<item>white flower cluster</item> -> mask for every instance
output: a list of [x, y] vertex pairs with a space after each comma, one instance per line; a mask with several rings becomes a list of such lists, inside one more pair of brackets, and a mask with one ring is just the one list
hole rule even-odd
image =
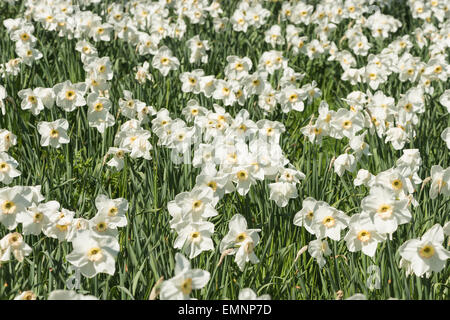
[[12, 253], [18, 261], [23, 261], [24, 257], [32, 252], [31, 248], [24, 242], [23, 235], [38, 235], [42, 233], [48, 237], [64, 241], [72, 242], [74, 251], [66, 256], [67, 260], [80, 269], [83, 275], [91, 278], [101, 271], [113, 275], [115, 268], [115, 258], [119, 250], [119, 245], [117, 239], [118, 233], [117, 228], [127, 226], [127, 219], [125, 215], [128, 208], [128, 202], [122, 198], [110, 199], [103, 195], [97, 196], [95, 202], [98, 213], [91, 219], [75, 218], [75, 212], [61, 207], [59, 202], [53, 201], [43, 202], [45, 198], [40, 191], [42, 186], [16, 186], [0, 188], [0, 223], [10, 230], [14, 230], [20, 222], [22, 226], [22, 233], [14, 232], [7, 234], [0, 242], [0, 261], [9, 261]]
[[[203, 251], [214, 249], [211, 237], [214, 231], [214, 224], [205, 220], [218, 214], [214, 207], [225, 194], [236, 191], [244, 197], [249, 191], [251, 186], [266, 179], [275, 179], [276, 182], [269, 184], [271, 200], [275, 200], [278, 206], [282, 207], [287, 205], [289, 199], [298, 197], [296, 185], [306, 176], [294, 168], [283, 155], [279, 142], [281, 133], [286, 129], [280, 122], [266, 120], [252, 121], [247, 110], [241, 109], [234, 119], [221, 107], [215, 104], [214, 113], [198, 105], [197, 101], [191, 100], [183, 112], [194, 126], [190, 127], [181, 119], [172, 119], [166, 109], [161, 109], [152, 121], [152, 130], [159, 137], [158, 144], [172, 149], [172, 159], [177, 163], [191, 163], [191, 145], [194, 145], [193, 166], [202, 168], [201, 174], [196, 177], [196, 185], [191, 191], [178, 194], [168, 205], [169, 212], [172, 217], [171, 226], [178, 234], [174, 246], [189, 252], [189, 257], [193, 258]], [[236, 261], [241, 269], [249, 258], [254, 264], [258, 261], [253, 252], [253, 247], [257, 244], [259, 239], [246, 234], [247, 225], [245, 219], [238, 214], [236, 222], [230, 222], [231, 239], [225, 240], [221, 246], [222, 252], [235, 241], [245, 247], [247, 256], [242, 257], [242, 253], [236, 256]], [[237, 241], [239, 235], [243, 236], [241, 240]]]
[[18, 18], [16, 19], [7, 19], [3, 20], [3, 24], [7, 30], [11, 40], [15, 42], [15, 51], [19, 58], [10, 60], [8, 63], [0, 65], [0, 74], [3, 79], [7, 75], [17, 75], [20, 71], [20, 64], [23, 63], [31, 67], [34, 61], [41, 59], [43, 55], [39, 50], [35, 48], [38, 39], [33, 34], [35, 29], [32, 23], [23, 18]]
[[5, 129], [0, 129], [0, 182], [7, 185], [11, 183], [14, 178], [20, 176], [21, 172], [16, 169], [19, 164], [16, 160], [7, 153], [9, 148], [17, 144], [17, 137], [11, 132]]

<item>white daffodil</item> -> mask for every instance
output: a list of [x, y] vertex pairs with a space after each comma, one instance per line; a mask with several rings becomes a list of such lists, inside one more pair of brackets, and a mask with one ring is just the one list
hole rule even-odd
[[113, 156], [106, 164], [111, 167], [115, 167], [119, 172], [124, 166], [124, 162], [125, 154], [130, 152], [128, 149], [124, 148], [110, 147], [107, 153], [107, 155], [108, 155], [112, 154]]
[[21, 109], [24, 110], [29, 110], [31, 111], [33, 115], [38, 115], [43, 109], [44, 111], [44, 105], [42, 100], [38, 93], [38, 89], [24, 89], [18, 92], [18, 96], [22, 99], [21, 105]]
[[227, 59], [228, 64], [225, 68], [224, 72], [226, 76], [230, 79], [235, 80], [240, 80], [247, 76], [253, 64], [249, 57], [245, 57], [241, 58], [237, 56], [228, 56]]
[[430, 198], [435, 199], [439, 194], [443, 194], [445, 196], [450, 196], [450, 167], [444, 169], [439, 165], [433, 165], [431, 169], [431, 175]]
[[94, 127], [102, 134], [104, 133], [106, 128], [115, 125], [115, 120], [113, 115], [108, 112], [111, 106], [111, 103], [109, 99], [102, 97], [100, 97], [98, 93], [93, 92], [89, 94], [87, 99], [88, 111], [88, 121], [90, 127]]
[[204, 71], [201, 69], [197, 69], [190, 72], [184, 72], [180, 74], [179, 78], [182, 83], [182, 88], [180, 89], [184, 92], [192, 92], [195, 94], [199, 94], [201, 91], [201, 82], [200, 80], [203, 75], [204, 77]]
[[215, 201], [217, 200], [214, 196], [214, 191], [210, 188], [202, 186], [193, 189], [189, 192], [183, 192], [177, 195], [174, 200], [170, 201], [168, 204], [168, 210], [173, 218], [170, 222], [171, 228], [178, 229], [179, 224], [181, 226], [186, 222], [198, 222], [204, 219], [215, 216], [219, 213], [214, 208], [216, 204]]
[[158, 69], [164, 77], [167, 76], [170, 70], [177, 70], [180, 64], [179, 59], [178, 61], [177, 57], [173, 56], [172, 52], [168, 47], [164, 46], [158, 50], [153, 58], [152, 63], [152, 67]]
[[[248, 193], [252, 185], [256, 184], [256, 178], [259, 178], [255, 174], [255, 167], [252, 165], [246, 165], [242, 166], [236, 166], [232, 168], [232, 181], [236, 184], [235, 187], [238, 193], [243, 196]], [[260, 180], [262, 179], [257, 179]]]
[[204, 64], [208, 63], [208, 54], [205, 52], [210, 50], [210, 47], [208, 43], [210, 41], [206, 40], [200, 40], [200, 39], [199, 35], [197, 35], [192, 38], [186, 41], [186, 45], [188, 46], [190, 50], [190, 54], [189, 61], [191, 63], [198, 63], [200, 62]]
[[4, 183], [5, 184], [10, 184], [14, 178], [20, 176], [21, 172], [16, 169], [18, 165], [18, 163], [13, 157], [9, 156], [6, 152], [1, 152], [0, 150], [0, 182]]
[[323, 256], [329, 256], [332, 252], [330, 248], [326, 239], [320, 240], [322, 239], [318, 239], [316, 240], [310, 241], [308, 245], [308, 251], [311, 256], [315, 258], [318, 263], [320, 268], [321, 268], [326, 264], [326, 260]]
[[6, 152], [10, 149], [9, 148], [17, 144], [17, 136], [13, 134], [13, 133], [6, 129], [0, 129], [0, 152]]
[[60, 242], [65, 241], [70, 239], [73, 233], [73, 229], [74, 227], [73, 223], [75, 212], [61, 207], [58, 211], [51, 214], [50, 219], [51, 223], [46, 226], [43, 230], [43, 233], [48, 237], [54, 238], [59, 240]]
[[121, 148], [130, 150], [130, 158], [143, 158], [150, 161], [151, 157], [150, 151], [154, 148], [148, 140], [151, 136], [150, 131], [142, 129], [138, 129], [136, 130], [121, 131], [124, 133], [124, 137], [119, 146]]
[[32, 193], [20, 187], [10, 187], [12, 188], [7, 187], [0, 189], [0, 221], [4, 226], [10, 230], [15, 229], [18, 223], [17, 216], [19, 213], [26, 212], [26, 208], [31, 205]]
[[86, 74], [90, 75], [94, 74], [96, 79], [109, 80], [107, 81], [112, 80], [113, 77], [112, 64], [109, 58], [110, 57], [103, 57], [101, 58], [97, 57], [93, 57], [93, 58], [89, 60], [89, 62], [84, 65], [84, 70], [88, 73]]
[[289, 199], [293, 199], [298, 197], [297, 187], [294, 183], [284, 182], [278, 182], [274, 183], [271, 183], [268, 185], [270, 190], [270, 194], [269, 198], [270, 200], [274, 200], [279, 207], [284, 207], [288, 204], [289, 200]]
[[24, 211], [19, 213], [17, 217], [17, 221], [23, 224], [23, 234], [26, 235], [30, 234], [37, 235], [41, 233], [43, 229], [47, 228], [51, 223], [50, 218], [54, 215], [59, 211], [60, 205], [57, 201], [48, 201], [50, 202], [38, 204], [34, 203]]
[[[116, 227], [112, 224], [109, 221], [108, 216], [103, 214], [97, 213], [94, 217], [89, 220], [88, 221], [88, 228], [96, 234], [96, 235], [101, 236], [112, 237], [116, 238], [118, 235], [118, 231]], [[76, 233], [73, 237], [74, 238], [76, 237]], [[78, 230], [77, 232], [78, 232], [82, 230]]]
[[350, 219], [345, 213], [330, 206], [326, 206], [322, 205], [314, 213], [312, 228], [317, 238], [320, 239], [328, 237], [334, 240], [339, 241], [341, 237], [340, 232], [347, 227]]
[[67, 81], [58, 84], [53, 87], [54, 92], [56, 97], [56, 105], [62, 109], [67, 112], [72, 112], [78, 107], [86, 105], [86, 101], [84, 97], [86, 90], [86, 83], [82, 82], [73, 85], [71, 81], [67, 80]]
[[189, 260], [199, 255], [202, 251], [214, 250], [214, 245], [211, 237], [214, 232], [214, 224], [206, 221], [200, 221], [198, 222], [189, 222], [185, 223], [181, 226], [177, 226], [178, 232], [178, 236], [175, 240], [174, 244], [174, 248], [183, 249], [187, 253], [189, 253]]
[[27, 257], [32, 251], [31, 247], [24, 242], [23, 237], [19, 232], [13, 232], [15, 233], [10, 233], [3, 237], [0, 241], [0, 261], [4, 262], [5, 261], [9, 261], [11, 257], [12, 253], [16, 259], [21, 263], [26, 255]]
[[370, 184], [374, 177], [369, 171], [364, 169], [360, 169], [357, 174], [357, 176], [354, 180], [354, 184], [355, 186], [359, 186], [362, 185], [367, 186]]
[[444, 240], [444, 230], [439, 224], [435, 224], [432, 228], [427, 231], [420, 239], [412, 239], [407, 241], [397, 250], [403, 259], [410, 263], [410, 267], [416, 276], [421, 277], [426, 273], [431, 271], [440, 272], [445, 266], [447, 259], [450, 259], [450, 252], [443, 247], [442, 244]]
[[361, 250], [363, 253], [371, 257], [374, 257], [378, 243], [385, 240], [385, 236], [377, 231], [375, 226], [369, 219], [365, 219], [362, 214], [354, 214], [351, 218], [349, 224], [349, 230], [344, 239], [346, 241], [347, 247], [350, 252], [356, 252]]
[[66, 144], [70, 142], [70, 137], [66, 134], [69, 127], [69, 122], [65, 119], [59, 119], [52, 122], [45, 122], [45, 121], [37, 123], [37, 129], [41, 136], [40, 142], [41, 146], [50, 146], [56, 148], [60, 148], [62, 144]]
[[123, 198], [110, 199], [105, 195], [101, 194], [96, 197], [95, 202], [96, 207], [98, 211], [98, 214], [106, 216], [109, 224], [110, 224], [115, 228], [119, 227], [123, 227], [127, 225], [127, 219], [126, 215], [128, 208], [128, 201]]
[[357, 162], [355, 156], [351, 154], [344, 153], [344, 154], [339, 155], [335, 160], [333, 164], [335, 173], [339, 176], [341, 177], [345, 171], [353, 172], [355, 171]]
[[162, 282], [160, 290], [160, 300], [191, 300], [190, 295], [193, 290], [201, 289], [206, 285], [210, 278], [210, 272], [199, 269], [191, 269], [190, 261], [181, 254], [176, 252], [175, 259], [175, 276], [172, 278]]
[[233, 248], [234, 252], [230, 254], [235, 254], [235, 261], [238, 265], [239, 269], [243, 271], [246, 262], [250, 261], [254, 264], [260, 262], [254, 252], [254, 247], [258, 244], [260, 239], [258, 233], [262, 230], [258, 229], [247, 229], [247, 220], [240, 214], [235, 214], [229, 222], [229, 231], [225, 237], [222, 240], [220, 244], [220, 251], [222, 252], [227, 249]]
[[41, 59], [43, 55], [40, 51], [35, 48], [31, 47], [29, 44], [19, 45], [16, 42], [16, 52], [20, 59], [21, 58], [23, 63], [29, 66], [31, 66], [32, 65], [34, 61]]
[[363, 211], [369, 215], [376, 228], [377, 232], [392, 234], [397, 230], [398, 225], [408, 223], [412, 217], [408, 207], [409, 198], [405, 198], [398, 200], [393, 192], [386, 188], [378, 186], [370, 188], [370, 194], [362, 200], [361, 207]]
[[66, 256], [67, 261], [79, 269], [84, 276], [91, 278], [100, 273], [106, 273], [113, 276], [115, 272], [115, 259], [120, 249], [120, 246], [116, 238], [111, 236], [100, 236], [92, 231], [90, 230], [84, 230], [79, 232], [78, 232], [72, 241], [73, 247], [73, 251]]
[[196, 178], [196, 186], [200, 187], [202, 186], [211, 188], [214, 192], [214, 197], [217, 199], [212, 202], [216, 202], [224, 196], [224, 194], [234, 192], [235, 188], [232, 182], [229, 178], [229, 174], [224, 173], [221, 171], [216, 170], [215, 164], [211, 163], [206, 163], [203, 167], [201, 172]]
[[303, 102], [306, 98], [306, 93], [304, 90], [297, 88], [291, 85], [285, 87], [281, 90], [277, 96], [277, 100], [280, 102], [281, 108], [284, 113], [290, 112], [292, 110], [298, 111], [300, 112], [304, 110], [304, 102]]
[[183, 114], [187, 122], [195, 121], [196, 118], [200, 116], [204, 116], [208, 111], [209, 110], [205, 108], [201, 106], [200, 106], [199, 102], [195, 99], [192, 99], [187, 102], [186, 107], [182, 110], [182, 114]]
[[153, 82], [154, 80], [152, 75], [149, 71], [149, 67], [150, 67], [149, 63], [146, 60], [141, 67], [141, 65], [138, 65], [134, 70], [136, 71], [135, 78], [139, 83], [140, 84], [144, 84], [148, 81], [149, 81]]
[[314, 218], [315, 213], [321, 206], [328, 205], [322, 201], [318, 201], [311, 197], [307, 197], [309, 198], [304, 199], [302, 203], [302, 209], [296, 213], [293, 220], [293, 224], [297, 226], [304, 227], [310, 234], [315, 234], [315, 231], [313, 230]]

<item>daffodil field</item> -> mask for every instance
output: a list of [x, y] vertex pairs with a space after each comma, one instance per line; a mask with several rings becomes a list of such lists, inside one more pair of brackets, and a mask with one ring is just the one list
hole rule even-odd
[[162, 0], [158, 1], [42, 0], [0, 0], [0, 300], [110, 299], [161, 300], [173, 299], [230, 300], [270, 299], [283, 300], [353, 299], [386, 300], [450, 299], [450, 84], [450, 2], [446, 0]]

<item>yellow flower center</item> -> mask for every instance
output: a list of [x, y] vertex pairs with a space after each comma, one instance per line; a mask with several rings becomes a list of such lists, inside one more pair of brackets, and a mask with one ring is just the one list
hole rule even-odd
[[394, 189], [397, 190], [397, 191], [402, 189], [403, 185], [401, 180], [399, 179], [394, 179], [396, 180], [392, 181], [392, 184], [391, 184]]
[[361, 242], [365, 242], [369, 241], [371, 237], [371, 233], [369, 231], [365, 230], [361, 230], [358, 234], [357, 237]]
[[241, 170], [239, 171], [238, 171], [236, 175], [237, 175], [237, 177], [240, 181], [244, 181], [247, 180], [248, 176], [248, 172], [245, 170]]
[[102, 250], [98, 247], [94, 247], [90, 249], [89, 250], [87, 254], [89, 260], [93, 262], [96, 262], [102, 259], [103, 257]]
[[190, 278], [186, 279], [185, 279], [181, 285], [181, 290], [185, 295], [189, 295], [192, 291], [192, 279]]
[[327, 228], [330, 228], [334, 226], [335, 224], [335, 219], [331, 216], [327, 216], [329, 217], [324, 218], [322, 222]]
[[431, 244], [428, 244], [419, 249], [419, 255], [423, 258], [428, 259], [432, 257], [435, 253], [435, 249], [434, 248]]
[[291, 94], [289, 97], [289, 101], [292, 102], [296, 102], [298, 99], [298, 95], [294, 93], [295, 94]]
[[64, 225], [56, 224], [56, 228], [62, 232], [66, 232], [68, 229], [68, 225]]
[[33, 104], [37, 103], [37, 100], [35, 96], [29, 96], [28, 99], [28, 103], [29, 101], [32, 105]]
[[50, 132], [50, 137], [53, 138], [57, 138], [59, 137], [59, 133], [58, 130], [54, 129], [53, 128]]
[[[113, 217], [117, 215], [118, 211], [117, 207], [111, 207], [108, 211], [108, 215], [109, 217]], [[123, 155], [123, 152], [122, 153]]]
[[169, 59], [165, 57], [163, 57], [164, 58], [161, 58], [160, 62], [162, 63], [160, 64], [167, 65], [169, 63]]
[[350, 129], [352, 126], [352, 121], [348, 120], [344, 120], [346, 121], [343, 121], [342, 126], [344, 129]]
[[190, 236], [192, 240], [196, 240], [200, 238], [201, 236], [199, 232], [192, 232]]
[[30, 37], [27, 33], [23, 33], [20, 35], [20, 39], [23, 41], [27, 41], [31, 38]]
[[391, 206], [387, 204], [381, 204], [377, 210], [378, 215], [383, 219], [391, 217], [393, 211]]
[[211, 181], [206, 185], [209, 187], [212, 189], [213, 189], [214, 193], [217, 189], [217, 183], [215, 181]]
[[75, 98], [76, 94], [74, 90], [68, 90], [67, 92], [66, 90], [65, 96], [67, 100], [73, 100]]
[[6, 162], [2, 162], [1, 164], [0, 162], [0, 172], [4, 172], [3, 173], [8, 171], [9, 170], [9, 166]]
[[100, 103], [96, 103], [94, 106], [94, 110], [98, 112], [102, 111], [103, 109], [103, 104], [99, 102]]
[[242, 242], [247, 238], [247, 234], [244, 232], [239, 234], [237, 235], [239, 236], [237, 236], [235, 241], [238, 242]]
[[34, 223], [39, 223], [43, 220], [44, 216], [42, 212], [37, 212], [36, 214], [35, 212], [33, 219]]
[[23, 238], [21, 234], [17, 232], [11, 233], [8, 239], [9, 244], [14, 247], [19, 247], [22, 243]]
[[230, 89], [226, 87], [222, 88], [222, 93], [225, 95], [229, 95], [230, 91]]
[[105, 222], [101, 222], [96, 225], [96, 230], [100, 232], [103, 232], [107, 230], [107, 223]]
[[201, 200], [198, 200], [194, 201], [192, 205], [192, 209], [195, 211], [199, 211], [202, 210], [204, 205], [202, 201]]
[[2, 207], [2, 213], [5, 214], [11, 214], [15, 213], [16, 207], [15, 203], [11, 201], [7, 200], [3, 202]]

